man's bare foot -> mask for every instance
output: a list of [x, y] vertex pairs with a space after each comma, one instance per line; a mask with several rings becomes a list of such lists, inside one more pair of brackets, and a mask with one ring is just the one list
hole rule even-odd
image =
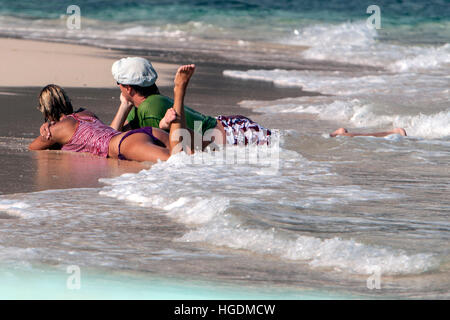
[[195, 65], [193, 64], [189, 64], [191, 65], [184, 65], [178, 68], [174, 81], [175, 87], [181, 87], [185, 88], [188, 84], [190, 79], [194, 73], [195, 69]]
[[403, 136], [407, 136], [405, 129], [401, 128], [396, 128], [391, 131], [395, 134], [399, 134]]
[[330, 137], [336, 137], [338, 135], [342, 135], [348, 133], [348, 130], [344, 128], [340, 128], [338, 129], [332, 133], [331, 132]]

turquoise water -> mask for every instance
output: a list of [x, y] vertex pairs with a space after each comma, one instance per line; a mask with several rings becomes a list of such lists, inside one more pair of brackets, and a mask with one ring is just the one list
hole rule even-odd
[[255, 299], [260, 300], [293, 299], [301, 299], [305, 300], [312, 299], [348, 299], [363, 298], [363, 296], [346, 295], [330, 292], [323, 292], [311, 290], [289, 290], [273, 287], [252, 287], [246, 286], [228, 285], [218, 282], [201, 280], [197, 281], [178, 278], [164, 278], [135, 273], [130, 275], [124, 272], [98, 271], [81, 269], [78, 281], [71, 278], [74, 274], [70, 269], [61, 269], [45, 267], [35, 267], [31, 270], [22, 270], [0, 269], [0, 299], [81, 299], [100, 299], [163, 300], [222, 300], [226, 299], [241, 300]]
[[[287, 22], [289, 18], [320, 19], [330, 21], [342, 22], [351, 19], [356, 19], [361, 16], [361, 11], [374, 3], [373, 1], [348, 0], [350, 1], [323, 0], [295, 1], [290, 0], [272, 1], [268, 0], [226, 1], [170, 1], [150, 0], [130, 1], [126, 0], [104, 1], [80, 0], [75, 3], [81, 8], [85, 8], [83, 15], [92, 19], [123, 21], [145, 21], [149, 23], [160, 21], [172, 21], [176, 23], [198, 19], [214, 21], [214, 15], [260, 18], [265, 17], [280, 17], [285, 16]], [[441, 22], [449, 19], [450, 13], [449, 2], [444, 0], [433, 0], [397, 1], [381, 0], [375, 3], [383, 10], [384, 14], [391, 24], [398, 24], [406, 22], [415, 23], [435, 21]], [[58, 18], [64, 12], [68, 5], [66, 2], [56, 0], [16, 2], [1, 0], [0, 13], [21, 17], [34, 18]], [[219, 25], [222, 21], [216, 21]]]
[[[109, 29], [112, 27], [128, 29], [138, 27], [162, 30], [168, 32], [180, 31], [207, 38], [218, 38], [256, 40], [265, 40], [286, 36], [296, 29], [316, 23], [330, 23], [334, 24], [364, 20], [369, 16], [366, 12], [367, 7], [373, 4], [373, 1], [286, 1], [148, 1], [91, 1], [83, 0], [77, 2], [86, 27], [92, 28], [92, 32]], [[397, 2], [384, 0], [375, 2], [381, 9], [382, 24], [384, 31], [379, 34], [382, 38], [402, 41], [430, 43], [445, 42], [449, 39], [448, 25], [450, 17], [450, 6], [448, 1], [439, 0], [427, 1], [405, 1]], [[17, 2], [0, 0], [0, 17], [14, 18], [11, 20], [0, 19], [0, 31], [9, 25], [30, 21], [38, 29], [43, 26], [49, 27], [49, 22], [55, 23], [55, 28], [65, 14], [68, 4], [57, 0]]]

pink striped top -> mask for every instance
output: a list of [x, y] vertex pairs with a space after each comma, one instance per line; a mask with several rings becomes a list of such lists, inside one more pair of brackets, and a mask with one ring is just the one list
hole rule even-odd
[[62, 150], [78, 152], [86, 152], [103, 157], [107, 157], [108, 155], [110, 139], [115, 136], [122, 133], [106, 125], [96, 118], [95, 117], [86, 115], [80, 116], [74, 113], [68, 116], [73, 118], [78, 121], [77, 129], [67, 144], [63, 145]]

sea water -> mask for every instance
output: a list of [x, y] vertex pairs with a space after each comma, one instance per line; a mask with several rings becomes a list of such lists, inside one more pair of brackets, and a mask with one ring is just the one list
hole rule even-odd
[[[22, 281], [18, 275], [28, 273], [32, 282], [52, 278], [49, 298], [58, 295], [55, 290], [67, 276], [65, 267], [74, 265], [87, 272], [87, 282], [97, 287], [89, 297], [105, 297], [109, 288], [120, 288], [127, 279], [141, 279], [120, 297], [134, 297], [133, 291], [146, 292], [141, 297], [181, 297], [169, 292], [173, 282], [179, 286], [176, 292], [192, 292], [192, 285], [204, 288], [191, 297], [229, 297], [222, 292], [249, 292], [246, 297], [293, 298], [397, 297], [404, 298], [449, 298], [449, 208], [450, 113], [449, 105], [450, 69], [449, 4], [443, 1], [378, 2], [381, 12], [381, 30], [367, 27], [367, 4], [356, 1], [241, 1], [237, 2], [91, 1], [78, 1], [83, 19], [80, 31], [66, 29], [65, 6], [58, 1], [30, 2], [22, 6], [0, 1], [0, 33], [11, 36], [81, 43], [107, 47], [137, 48], [207, 52], [243, 62], [260, 61], [260, 68], [223, 70], [223, 76], [244, 81], [262, 81], [322, 94], [285, 98], [273, 101], [247, 100], [239, 104], [260, 114], [255, 119], [276, 132], [270, 146], [242, 148], [236, 147], [189, 156], [182, 154], [137, 173], [101, 180], [102, 188], [72, 189], [1, 195], [0, 200], [0, 256], [4, 280], [11, 288]], [[405, 127], [408, 137], [393, 135], [383, 138], [330, 138], [328, 133], [342, 125], [353, 131], [381, 131], [395, 127]], [[96, 286], [102, 276], [108, 278], [106, 289]], [[178, 279], [192, 279], [192, 284]]]

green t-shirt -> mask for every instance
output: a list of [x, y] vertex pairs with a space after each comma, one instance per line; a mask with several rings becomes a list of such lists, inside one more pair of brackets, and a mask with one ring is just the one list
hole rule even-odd
[[[164, 118], [166, 111], [173, 106], [173, 100], [165, 96], [156, 94], [148, 97], [140, 104], [138, 108], [134, 107], [131, 110], [128, 115], [127, 120], [133, 130], [134, 129], [144, 127], [154, 127], [159, 128], [160, 121]], [[215, 128], [217, 124], [217, 120], [212, 117], [204, 115], [190, 108], [185, 106], [185, 112], [186, 124], [188, 128], [197, 132], [200, 133], [200, 128], [194, 128], [194, 121], [200, 121], [201, 123], [202, 134], [204, 134], [206, 130]]]

